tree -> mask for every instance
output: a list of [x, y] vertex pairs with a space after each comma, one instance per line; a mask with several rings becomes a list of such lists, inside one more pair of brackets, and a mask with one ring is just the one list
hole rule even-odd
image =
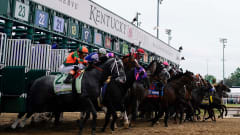
[[216, 83], [216, 77], [212, 75], [205, 75], [204, 79], [208, 81], [213, 84]]
[[225, 84], [229, 86], [229, 87], [236, 86], [240, 86], [240, 68], [239, 67], [234, 71], [235, 72], [230, 74], [232, 75], [225, 80]]

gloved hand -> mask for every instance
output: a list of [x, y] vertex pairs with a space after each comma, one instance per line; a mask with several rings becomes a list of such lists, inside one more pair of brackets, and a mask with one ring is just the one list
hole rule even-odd
[[80, 68], [76, 65], [75, 64], [73, 70], [76, 71]]

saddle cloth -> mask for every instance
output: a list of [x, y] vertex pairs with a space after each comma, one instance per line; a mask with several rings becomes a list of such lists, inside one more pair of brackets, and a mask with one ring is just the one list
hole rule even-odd
[[67, 94], [73, 93], [72, 92], [72, 88], [75, 87], [78, 94], [81, 94], [81, 83], [84, 72], [85, 71], [79, 71], [75, 77], [75, 85], [74, 87], [72, 83], [67, 84], [63, 82], [66, 79], [67, 75], [68, 74], [64, 74], [64, 73], [56, 75], [55, 78], [54, 83], [53, 81], [54, 87], [54, 91], [56, 95]]
[[150, 88], [148, 89], [148, 93], [147, 97], [150, 98], [158, 98], [159, 96], [159, 92], [160, 91], [156, 90], [157, 84], [153, 84], [155, 83], [151, 84]]

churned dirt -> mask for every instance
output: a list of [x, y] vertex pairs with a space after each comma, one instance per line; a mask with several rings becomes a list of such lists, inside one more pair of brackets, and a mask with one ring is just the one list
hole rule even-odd
[[[140, 119], [134, 127], [129, 129], [125, 129], [121, 127], [118, 127], [115, 132], [111, 132], [110, 128], [108, 127], [105, 133], [101, 133], [100, 130], [104, 122], [103, 118], [104, 114], [100, 114], [97, 122], [97, 135], [113, 135], [111, 134], [118, 135], [240, 135], [240, 119], [234, 118], [217, 119], [217, 122], [208, 121], [204, 122], [198, 121], [200, 122], [186, 122], [182, 124], [175, 124], [171, 119], [169, 122], [169, 127], [164, 127], [163, 120], [160, 120], [160, 124], [158, 124], [153, 127], [150, 126], [150, 122], [142, 121]], [[51, 122], [45, 122], [37, 123], [33, 125], [30, 125], [29, 120], [25, 128], [21, 129], [19, 128], [15, 130], [11, 130], [9, 127], [11, 122], [16, 118], [16, 114], [0, 114], [0, 135], [76, 135], [78, 132], [78, 126], [76, 121], [79, 117], [79, 113], [64, 113], [64, 120], [60, 125], [56, 126]], [[90, 120], [84, 129], [84, 135], [91, 134], [90, 124]]]

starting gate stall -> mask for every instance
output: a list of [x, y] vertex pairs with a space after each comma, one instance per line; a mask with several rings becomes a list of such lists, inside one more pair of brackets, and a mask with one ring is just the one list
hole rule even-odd
[[1, 97], [2, 95], [1, 104], [1, 112], [24, 112], [26, 107], [26, 93], [25, 84], [26, 82], [25, 77], [25, 73], [29, 70], [31, 54], [31, 40], [25, 39], [8, 39], [6, 44], [3, 46], [3, 50], [4, 66], [1, 73], [2, 74]]
[[63, 63], [65, 59], [69, 53], [68, 54], [68, 49], [52, 49], [51, 52], [51, 61], [50, 68], [51, 74], [58, 74], [59, 72], [59, 68]]
[[[5, 44], [6, 46], [7, 37], [5, 33], [0, 33], [0, 70], [2, 66], [3, 68], [4, 60], [5, 60], [3, 56], [3, 51]], [[2, 88], [2, 81], [1, 80], [2, 78], [0, 74], [0, 105], [1, 103], [1, 93], [2, 91], [1, 92]]]
[[43, 44], [32, 44], [31, 47], [30, 63], [29, 70], [26, 74], [26, 89], [28, 90], [33, 82], [38, 78], [47, 75], [50, 71], [50, 58], [49, 60], [51, 53], [51, 45]]
[[7, 38], [7, 37], [5, 33], [0, 33], [0, 65], [3, 65], [4, 64], [4, 60], [5, 60], [3, 56], [4, 52], [3, 53], [4, 47], [5, 44], [6, 46]]

